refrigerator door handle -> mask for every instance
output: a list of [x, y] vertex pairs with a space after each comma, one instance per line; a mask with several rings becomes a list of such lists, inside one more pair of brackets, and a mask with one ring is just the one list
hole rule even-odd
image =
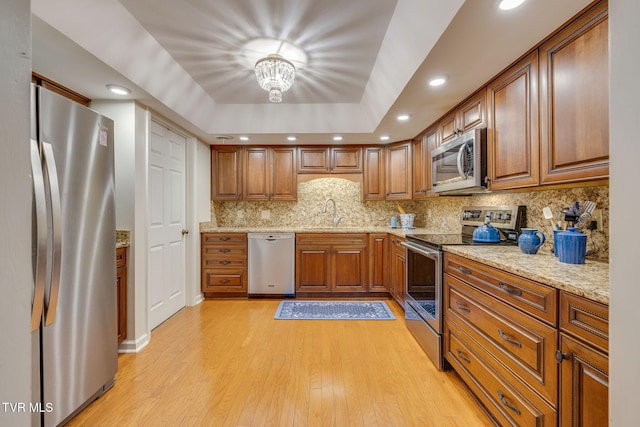
[[49, 185], [52, 226], [51, 232], [52, 240], [52, 253], [51, 255], [52, 265], [49, 289], [48, 294], [45, 290], [45, 326], [49, 326], [55, 321], [58, 299], [60, 283], [61, 263], [62, 232], [61, 227], [61, 201], [57, 170], [52, 145], [43, 141], [42, 146], [44, 157], [45, 169]]
[[32, 307], [31, 330], [34, 331], [38, 329], [41, 321], [43, 310], [46, 268], [47, 242], [47, 228], [46, 201], [42, 163], [37, 141], [31, 139], [31, 164], [33, 183], [35, 214], [35, 225], [36, 229], [35, 244], [36, 248], [35, 257], [34, 285]]

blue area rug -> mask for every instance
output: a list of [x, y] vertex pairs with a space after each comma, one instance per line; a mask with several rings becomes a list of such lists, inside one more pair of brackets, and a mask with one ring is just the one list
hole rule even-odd
[[384, 301], [357, 302], [345, 301], [300, 301], [286, 300], [281, 302], [274, 317], [276, 319], [304, 319], [308, 320], [312, 319], [323, 320], [395, 320], [395, 317], [387, 305]]

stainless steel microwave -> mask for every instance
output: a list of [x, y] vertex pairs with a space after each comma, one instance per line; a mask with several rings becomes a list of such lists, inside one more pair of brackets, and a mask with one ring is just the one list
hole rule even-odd
[[487, 174], [486, 137], [486, 128], [471, 130], [444, 144], [431, 152], [432, 191], [441, 194], [470, 194], [488, 191], [485, 185]]

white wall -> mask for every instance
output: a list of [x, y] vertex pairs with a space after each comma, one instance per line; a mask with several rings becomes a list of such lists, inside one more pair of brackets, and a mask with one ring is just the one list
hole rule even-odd
[[610, 375], [610, 425], [619, 427], [638, 425], [637, 407], [640, 394], [640, 337], [637, 332], [640, 321], [640, 276], [638, 268], [638, 246], [640, 242], [638, 237], [636, 216], [640, 210], [640, 187], [638, 183], [638, 167], [640, 156], [640, 142], [635, 129], [640, 119], [640, 80], [640, 51], [637, 44], [640, 39], [640, 27], [637, 22], [640, 15], [640, 2], [636, 0], [609, 0], [610, 52], [610, 137], [611, 165], [610, 190], [610, 252], [611, 256], [610, 271], [610, 357], [609, 361]]
[[[30, 2], [22, 0], [1, 0], [0, 6], [0, 88], [0, 237], [0, 341], [3, 345], [0, 355], [0, 402], [27, 404], [32, 400], [31, 387], [31, 338], [30, 323], [32, 278], [31, 231], [32, 186], [30, 174], [29, 129], [30, 105], [31, 39]], [[0, 426], [30, 426], [30, 413], [13, 411], [0, 403]]]

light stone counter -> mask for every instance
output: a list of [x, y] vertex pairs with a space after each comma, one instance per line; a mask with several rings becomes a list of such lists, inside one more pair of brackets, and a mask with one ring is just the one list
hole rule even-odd
[[129, 247], [130, 245], [130, 232], [127, 230], [116, 230], [116, 248]]
[[251, 232], [272, 233], [387, 233], [403, 237], [409, 234], [415, 234], [434, 233], [434, 231], [423, 228], [406, 229], [400, 228], [366, 226], [358, 227], [304, 227], [300, 226], [280, 227], [267, 226], [261, 227], [216, 227], [210, 223], [202, 222], [200, 225], [200, 233], [247, 233]]
[[609, 264], [587, 259], [585, 264], [572, 264], [562, 263], [553, 255], [539, 253], [535, 255], [523, 254], [517, 246], [471, 246], [462, 245], [458, 246], [444, 246], [445, 251], [510, 272], [541, 283], [576, 294], [601, 303], [609, 304]]

